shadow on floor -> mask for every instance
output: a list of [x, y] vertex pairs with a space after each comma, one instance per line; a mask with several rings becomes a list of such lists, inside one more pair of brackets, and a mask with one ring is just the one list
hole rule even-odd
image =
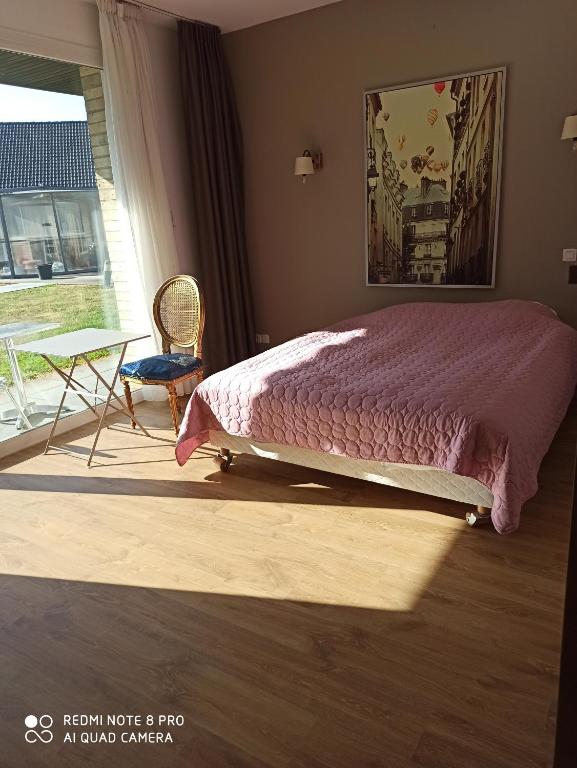
[[[3, 619], [0, 635], [2, 701], [2, 766], [70, 767], [115, 765], [124, 768], [278, 768], [400, 768], [411, 765], [432, 768], [522, 768], [539, 765], [550, 751], [549, 714], [555, 683], [556, 644], [550, 636], [553, 613], [502, 598], [497, 607], [469, 577], [451, 591], [435, 574], [413, 610], [401, 612], [268, 599], [4, 575], [0, 579], [0, 601]], [[123, 744], [118, 742], [123, 727], [63, 727], [64, 714], [102, 714], [183, 715], [184, 726], [171, 728], [173, 744]], [[24, 716], [48, 713], [54, 720], [52, 744], [29, 744], [24, 741]], [[116, 744], [62, 744], [66, 731], [114, 732]], [[458, 545], [450, 557], [460, 559]], [[140, 730], [165, 731], [157, 726]]]

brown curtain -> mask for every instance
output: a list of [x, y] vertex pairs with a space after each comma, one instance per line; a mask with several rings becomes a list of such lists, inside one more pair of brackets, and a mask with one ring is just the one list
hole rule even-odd
[[210, 373], [220, 370], [255, 354], [255, 332], [245, 233], [245, 226], [242, 137], [230, 73], [224, 55], [219, 28], [208, 25], [179, 21], [178, 28], [180, 67], [193, 190], [193, 212], [201, 286], [206, 299], [206, 333], [203, 350]]

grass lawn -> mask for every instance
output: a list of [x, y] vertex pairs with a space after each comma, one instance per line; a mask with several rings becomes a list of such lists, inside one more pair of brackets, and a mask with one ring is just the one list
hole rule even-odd
[[[50, 285], [0, 294], [0, 325], [22, 321], [58, 323], [58, 328], [34, 335], [27, 336], [17, 341], [26, 341], [64, 333], [89, 327], [100, 328], [118, 328], [118, 318], [114, 290], [97, 285], [74, 285], [54, 284]], [[25, 379], [32, 379], [53, 371], [40, 356], [29, 353], [17, 353], [22, 374]], [[0, 376], [6, 377], [10, 382], [11, 378], [6, 354], [2, 345], [0, 346]], [[89, 355], [91, 359], [108, 356], [110, 352], [106, 349]], [[70, 367], [71, 361], [61, 361], [62, 367]]]

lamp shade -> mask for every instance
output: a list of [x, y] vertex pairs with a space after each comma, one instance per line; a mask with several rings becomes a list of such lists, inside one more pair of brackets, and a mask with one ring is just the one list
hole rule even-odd
[[565, 117], [565, 119], [561, 139], [573, 139], [577, 138], [577, 115]]
[[309, 155], [305, 155], [296, 158], [295, 162], [294, 173], [295, 176], [305, 176], [309, 175], [314, 174], [313, 158]]

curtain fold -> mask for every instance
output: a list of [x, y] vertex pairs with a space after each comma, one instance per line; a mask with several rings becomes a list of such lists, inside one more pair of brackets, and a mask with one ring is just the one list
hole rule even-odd
[[133, 304], [133, 324], [141, 329], [145, 321], [156, 342], [150, 352], [160, 351], [159, 340], [152, 317], [152, 304], [155, 293], [162, 282], [179, 271], [171, 213], [167, 196], [159, 146], [157, 108], [154, 96], [153, 76], [147, 40], [141, 19], [141, 8], [111, 0], [97, 0], [98, 5], [103, 58], [103, 84], [106, 118], [115, 189], [122, 223], [125, 249], [125, 269], [131, 283], [130, 300]]
[[230, 73], [225, 59], [219, 29], [208, 25], [179, 21], [178, 32], [181, 78], [193, 190], [193, 215], [201, 283], [206, 299], [206, 342], [203, 346], [211, 373], [256, 354], [255, 331], [245, 231], [243, 160], [242, 136]]

